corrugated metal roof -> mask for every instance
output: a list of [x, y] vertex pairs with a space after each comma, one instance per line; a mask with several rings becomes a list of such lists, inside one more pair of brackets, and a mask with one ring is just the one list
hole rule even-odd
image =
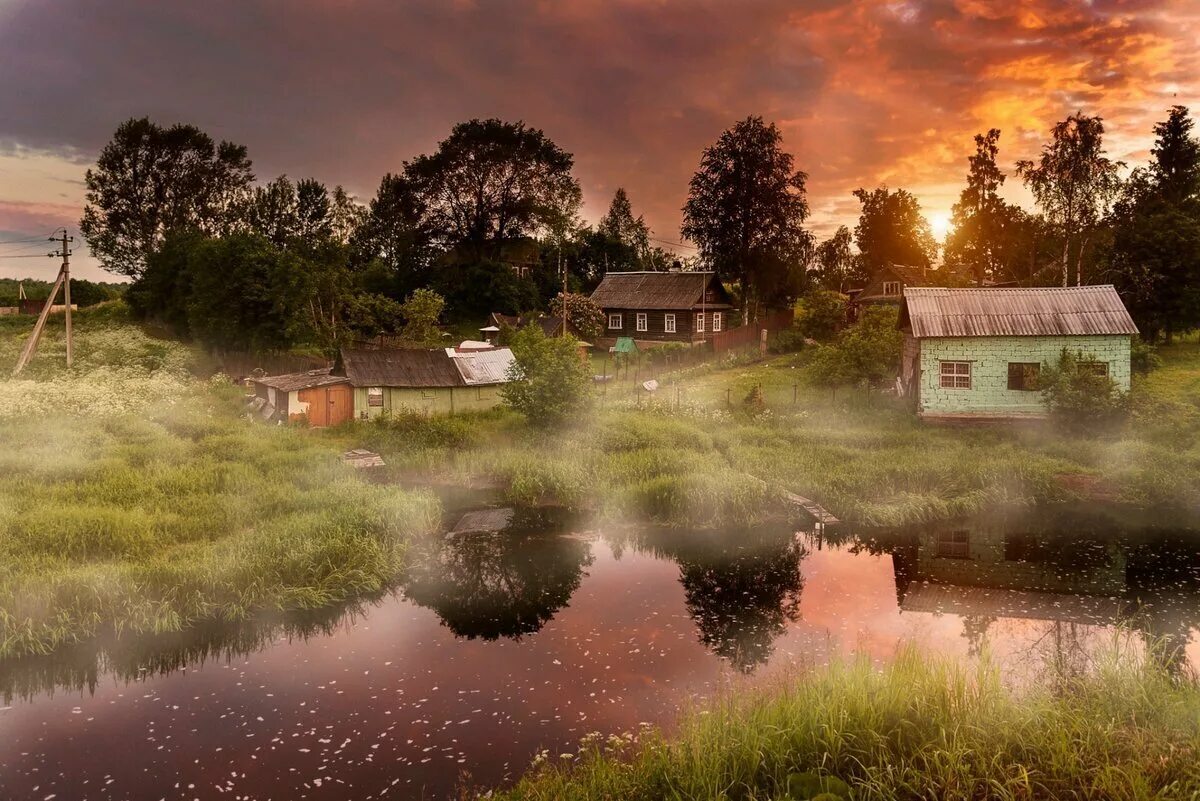
[[613, 272], [607, 273], [590, 298], [603, 309], [672, 309], [689, 310], [700, 305], [704, 292], [711, 282], [720, 295], [719, 301], [707, 304], [711, 308], [726, 308], [729, 304], [718, 282], [712, 282], [714, 273], [710, 272]]
[[1113, 285], [1074, 287], [1000, 288], [905, 288], [900, 321], [901, 327], [910, 326], [915, 337], [1037, 336], [1136, 334], [1138, 330]]
[[454, 355], [453, 360], [464, 383], [470, 386], [504, 383], [508, 381], [508, 372], [514, 360], [511, 350], [506, 347], [492, 350], [485, 350], [469, 353], [459, 353]]

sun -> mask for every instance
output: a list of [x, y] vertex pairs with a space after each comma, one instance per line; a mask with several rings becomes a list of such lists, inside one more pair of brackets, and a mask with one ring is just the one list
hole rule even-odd
[[937, 240], [943, 240], [952, 228], [950, 214], [946, 212], [934, 212], [929, 219], [931, 230]]

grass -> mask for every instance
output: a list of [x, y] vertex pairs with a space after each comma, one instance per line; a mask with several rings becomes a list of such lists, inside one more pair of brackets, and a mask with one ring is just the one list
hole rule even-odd
[[995, 667], [932, 660], [909, 648], [882, 671], [863, 660], [838, 664], [754, 690], [742, 689], [686, 716], [673, 737], [649, 729], [637, 735], [587, 738], [576, 755], [539, 755], [531, 772], [511, 789], [491, 796], [510, 801], [688, 800], [784, 801], [855, 799], [1195, 799], [1200, 792], [1200, 690], [1132, 659], [1113, 657], [1091, 675], [1016, 690], [1003, 684]]

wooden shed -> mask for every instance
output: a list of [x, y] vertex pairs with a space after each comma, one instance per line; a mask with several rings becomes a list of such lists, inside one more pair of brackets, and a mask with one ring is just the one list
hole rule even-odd
[[513, 361], [512, 351], [506, 348], [476, 349], [463, 351], [448, 348], [432, 350], [385, 349], [376, 350], [342, 349], [333, 370], [333, 374], [342, 376], [353, 388], [355, 416], [361, 420], [372, 419], [386, 413], [417, 412], [427, 414], [452, 414], [463, 411], [490, 409], [501, 402], [499, 387], [508, 381], [508, 371]]
[[266, 400], [261, 415], [266, 419], [281, 421], [306, 421], [314, 427], [326, 427], [346, 422], [354, 418], [353, 391], [348, 380], [343, 376], [333, 374], [330, 368], [311, 371], [250, 379], [258, 397]]

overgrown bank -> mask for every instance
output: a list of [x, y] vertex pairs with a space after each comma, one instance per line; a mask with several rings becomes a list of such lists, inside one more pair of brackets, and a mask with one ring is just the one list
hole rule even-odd
[[512, 789], [491, 797], [520, 801], [680, 800], [805, 801], [924, 799], [1194, 799], [1200, 791], [1200, 689], [1132, 661], [1113, 658], [1088, 677], [1017, 691], [1006, 687], [993, 667], [932, 661], [909, 649], [882, 671], [863, 660], [814, 672], [760, 690], [744, 691], [690, 714], [672, 738], [648, 730], [635, 737], [589, 738], [574, 755], [542, 754], [533, 770]]

